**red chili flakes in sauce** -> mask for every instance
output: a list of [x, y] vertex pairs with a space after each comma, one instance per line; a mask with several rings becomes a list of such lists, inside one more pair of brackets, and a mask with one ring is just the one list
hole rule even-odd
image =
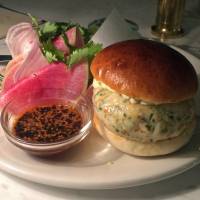
[[82, 126], [82, 119], [80, 114], [76, 108], [71, 105], [49, 105], [45, 106], [37, 107], [27, 111], [16, 119], [14, 127], [14, 133], [17, 137], [22, 139], [28, 142], [39, 143], [43, 143], [56, 142], [68, 139], [78, 134]]

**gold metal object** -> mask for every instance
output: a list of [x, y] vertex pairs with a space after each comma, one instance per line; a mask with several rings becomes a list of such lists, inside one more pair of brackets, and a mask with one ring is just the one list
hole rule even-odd
[[182, 23], [183, 12], [184, 10], [185, 4], [185, 0], [158, 0], [157, 10], [156, 23], [156, 24], [151, 27], [152, 33], [153, 34], [161, 38], [162, 39], [173, 38], [182, 36], [184, 32], [181, 25]]

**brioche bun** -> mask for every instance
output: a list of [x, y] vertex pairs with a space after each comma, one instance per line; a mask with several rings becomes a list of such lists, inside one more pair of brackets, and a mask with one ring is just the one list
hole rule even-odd
[[188, 99], [194, 96], [197, 90], [198, 84], [197, 76], [193, 67], [189, 61], [182, 55], [175, 50], [161, 43], [148, 40], [138, 39], [140, 40], [132, 40], [120, 42], [112, 45], [99, 52], [93, 60], [91, 66], [91, 71], [95, 79], [102, 82], [117, 92], [137, 99], [156, 104], [174, 103]]
[[[180, 103], [184, 102], [188, 102], [193, 98], [197, 91], [198, 87], [198, 81], [196, 73], [191, 63], [185, 57], [175, 50], [162, 43], [148, 40], [139, 39], [120, 42], [112, 45], [99, 52], [93, 60], [91, 66], [91, 71], [95, 80], [99, 85], [94, 89], [94, 93], [93, 102], [95, 107], [94, 124], [99, 133], [115, 147], [125, 153], [137, 156], [156, 156], [169, 154], [179, 149], [189, 142], [195, 127], [195, 115], [194, 104], [188, 107], [180, 107]], [[144, 132], [158, 138], [163, 138], [158, 134], [168, 134], [165, 139], [153, 140], [136, 140], [136, 138], [143, 137]], [[136, 113], [131, 111], [134, 109], [134, 102], [140, 103], [142, 108], [154, 106], [150, 113], [145, 108]], [[152, 123], [159, 125], [159, 120], [166, 124], [167, 133], [162, 131], [162, 129], [151, 128]], [[162, 114], [152, 122], [152, 117], [155, 113], [156, 108]], [[106, 95], [110, 92], [116, 94], [112, 102]], [[182, 113], [189, 113], [189, 118], [185, 119], [186, 115], [180, 115], [179, 107], [181, 110], [188, 109]], [[179, 131], [175, 136], [171, 130], [180, 130], [180, 126], [185, 127], [183, 131]], [[169, 108], [173, 103], [174, 110], [165, 111], [166, 103]], [[127, 121], [120, 113], [125, 113], [125, 117], [129, 116], [131, 121]], [[135, 131], [134, 138], [128, 138], [132, 130]], [[105, 90], [110, 91], [107, 93], [100, 93]], [[113, 113], [115, 108], [117, 111]]]

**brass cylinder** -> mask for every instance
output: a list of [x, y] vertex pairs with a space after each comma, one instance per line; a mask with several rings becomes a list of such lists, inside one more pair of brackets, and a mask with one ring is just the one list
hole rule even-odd
[[183, 35], [182, 22], [183, 15], [185, 4], [185, 0], [158, 0], [157, 11], [156, 19], [155, 26], [154, 24], [151, 28], [152, 30], [152, 34], [153, 34], [159, 37], [167, 38], [171, 38], [178, 37]]

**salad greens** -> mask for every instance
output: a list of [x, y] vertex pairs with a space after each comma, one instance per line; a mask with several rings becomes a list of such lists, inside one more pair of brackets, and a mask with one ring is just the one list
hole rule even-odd
[[[89, 64], [95, 55], [97, 53], [102, 49], [102, 45], [100, 44], [94, 43], [91, 39], [93, 32], [86, 28], [74, 23], [68, 22], [59, 22], [39, 21], [34, 17], [29, 14], [32, 20], [32, 24], [35, 30], [36, 30], [39, 37], [39, 40], [41, 44], [41, 48], [42, 52], [47, 59], [49, 63], [57, 61], [64, 62], [70, 68], [75, 64], [81, 61], [82, 60], [88, 60]], [[83, 48], [77, 48], [69, 44], [68, 39], [65, 33], [68, 30], [72, 28], [72, 27], [76, 27], [80, 32], [84, 40], [85, 44]], [[65, 56], [64, 52], [56, 48], [53, 44], [52, 40], [58, 36], [61, 36], [63, 39], [66, 45], [69, 49], [71, 53], [67, 56]]]
[[70, 54], [68, 59], [67, 62], [68, 65], [71, 66], [76, 63], [80, 62], [82, 60], [87, 59], [89, 63], [90, 64], [95, 54], [99, 52], [102, 48], [102, 45], [100, 44], [95, 44], [95, 43], [91, 41], [89, 42], [85, 45], [85, 47], [77, 49], [76, 49]]

